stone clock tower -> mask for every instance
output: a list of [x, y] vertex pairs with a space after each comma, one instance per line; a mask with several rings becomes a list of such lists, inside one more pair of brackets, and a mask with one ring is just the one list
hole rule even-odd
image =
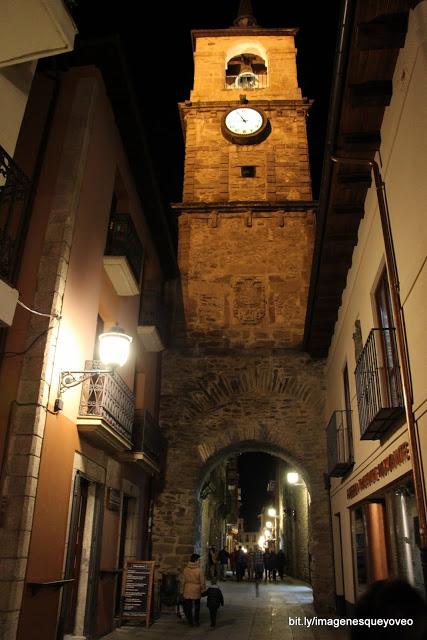
[[153, 551], [161, 572], [178, 572], [194, 548], [203, 552], [210, 541], [200, 537], [200, 491], [213, 468], [230, 455], [257, 450], [275, 454], [302, 474], [310, 493], [309, 562], [315, 600], [323, 610], [332, 604], [331, 550], [328, 529], [328, 501], [323, 485], [326, 457], [323, 417], [322, 365], [301, 352], [314, 238], [314, 205], [312, 201], [305, 119], [311, 102], [302, 97], [297, 81], [295, 29], [264, 29], [257, 25], [248, 2], [241, 2], [238, 17], [231, 29], [192, 31], [195, 73], [190, 99], [179, 105], [185, 142], [185, 167], [182, 203], [173, 205], [179, 215], [179, 256], [180, 278], [177, 288], [177, 308], [170, 348], [163, 354], [160, 422], [169, 443], [164, 483], [154, 508]]
[[313, 211], [306, 131], [306, 117], [310, 104], [298, 87], [296, 66], [295, 29], [261, 29], [250, 15], [240, 15], [232, 28], [227, 30], [193, 31], [195, 74], [190, 100], [179, 105], [185, 139], [185, 166], [183, 200], [179, 205], [179, 260], [187, 332], [196, 341], [214, 341], [232, 346], [259, 346], [298, 347], [302, 342], [313, 242]]

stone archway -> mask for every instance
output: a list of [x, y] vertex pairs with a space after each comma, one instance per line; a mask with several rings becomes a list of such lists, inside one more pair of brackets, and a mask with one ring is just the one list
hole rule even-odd
[[193, 551], [199, 486], [203, 476], [231, 451], [241, 451], [252, 447], [259, 451], [270, 452], [290, 462], [301, 471], [311, 495], [311, 528], [310, 551], [312, 559], [312, 582], [315, 605], [322, 610], [333, 609], [332, 555], [329, 528], [328, 492], [324, 488], [323, 476], [326, 466], [326, 448], [323, 419], [323, 374], [322, 363], [310, 359], [306, 354], [289, 351], [264, 353], [260, 356], [246, 353], [215, 356], [197, 353], [171, 351], [164, 354], [160, 422], [168, 441], [168, 457], [163, 489], [156, 500], [153, 533], [153, 552], [161, 571], [174, 572], [179, 570]]

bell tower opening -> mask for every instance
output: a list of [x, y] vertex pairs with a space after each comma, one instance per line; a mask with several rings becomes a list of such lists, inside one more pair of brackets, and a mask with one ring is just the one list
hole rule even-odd
[[267, 87], [267, 68], [264, 59], [254, 53], [241, 53], [243, 54], [233, 56], [228, 62], [226, 70], [225, 80], [226, 88], [255, 89]]

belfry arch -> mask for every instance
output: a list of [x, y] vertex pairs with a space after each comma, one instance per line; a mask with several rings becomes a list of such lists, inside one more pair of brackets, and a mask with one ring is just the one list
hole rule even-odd
[[161, 423], [169, 443], [166, 475], [163, 488], [155, 505], [153, 551], [161, 571], [178, 573], [197, 543], [198, 499], [203, 480], [222, 459], [235, 453], [257, 451], [268, 453], [291, 463], [301, 474], [311, 495], [309, 552], [311, 556], [311, 571], [314, 600], [319, 609], [325, 610], [333, 608], [333, 586], [331, 548], [328, 524], [328, 492], [324, 489], [325, 442], [321, 418], [323, 406], [322, 365], [312, 360], [305, 354], [290, 351], [281, 355], [271, 352], [267, 359], [247, 354], [217, 357], [168, 351], [164, 354]]

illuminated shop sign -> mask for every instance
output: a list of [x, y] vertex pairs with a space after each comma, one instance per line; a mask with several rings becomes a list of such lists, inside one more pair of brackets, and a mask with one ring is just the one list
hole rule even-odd
[[409, 444], [405, 442], [389, 455], [385, 457], [382, 461], [364, 475], [355, 483], [348, 488], [347, 493], [347, 499], [351, 500], [356, 497], [359, 493], [374, 484], [382, 478], [386, 476], [400, 465], [410, 459]]

